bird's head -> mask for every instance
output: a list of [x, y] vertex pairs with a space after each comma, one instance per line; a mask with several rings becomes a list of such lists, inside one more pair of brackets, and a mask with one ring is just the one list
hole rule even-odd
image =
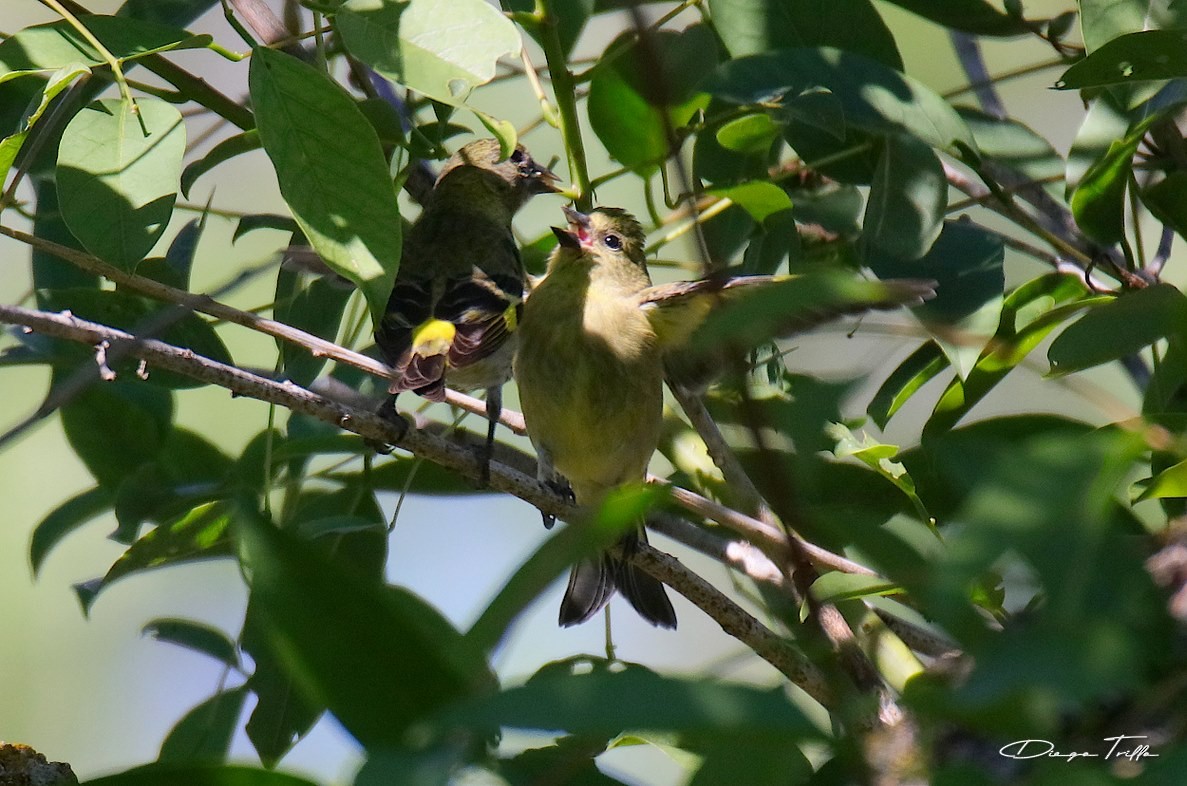
[[480, 139], [464, 146], [447, 161], [438, 177], [437, 184], [441, 183], [452, 173], [462, 169], [483, 173], [480, 177], [485, 184], [505, 197], [510, 207], [515, 210], [522, 206], [531, 196], [542, 193], [554, 193], [559, 190], [556, 185], [560, 179], [546, 167], [536, 162], [522, 145], [518, 145], [509, 157], [503, 158], [498, 140], [493, 139]]
[[561, 248], [589, 254], [598, 261], [628, 260], [640, 268], [645, 268], [645, 235], [639, 222], [629, 213], [619, 208], [607, 207], [596, 208], [587, 215], [571, 208], [565, 206], [564, 211], [568, 220], [568, 227], [564, 229], [557, 227], [552, 228]]

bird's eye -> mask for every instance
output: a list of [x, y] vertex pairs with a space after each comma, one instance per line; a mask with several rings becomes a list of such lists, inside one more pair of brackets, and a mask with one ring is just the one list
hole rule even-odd
[[517, 149], [510, 155], [510, 161], [514, 163], [518, 164], [523, 162], [525, 158], [525, 152], [521, 149]]
[[623, 245], [620, 237], [614, 234], [607, 234], [603, 241], [606, 246], [612, 250], [616, 251], [621, 250]]

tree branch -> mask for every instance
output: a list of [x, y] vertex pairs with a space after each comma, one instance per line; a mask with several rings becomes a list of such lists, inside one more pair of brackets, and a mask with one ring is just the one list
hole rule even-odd
[[[482, 461], [475, 451], [424, 430], [394, 423], [374, 413], [326, 398], [289, 381], [277, 382], [154, 339], [139, 339], [131, 334], [64, 314], [56, 314], [0, 304], [0, 322], [24, 326], [28, 330], [56, 338], [94, 345], [106, 344], [154, 366], [230, 390], [233, 394], [272, 403], [313, 417], [369, 439], [390, 444], [475, 480], [480, 476]], [[640, 566], [679, 591], [713, 618], [729, 633], [822, 703], [831, 699], [821, 675], [804, 657], [725, 596], [673, 558], [650, 549], [640, 557]], [[571, 517], [576, 511], [568, 501], [537, 480], [502, 463], [490, 461], [490, 487], [521, 499], [548, 513], [561, 517]]]

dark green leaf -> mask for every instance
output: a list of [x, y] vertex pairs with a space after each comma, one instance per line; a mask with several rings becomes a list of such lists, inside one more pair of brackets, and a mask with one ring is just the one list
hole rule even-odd
[[685, 125], [697, 110], [707, 107], [708, 97], [697, 92], [698, 85], [716, 64], [714, 38], [704, 25], [694, 25], [680, 33], [662, 31], [651, 37], [651, 45], [645, 50], [636, 45], [634, 33], [624, 33], [608, 47], [606, 56], [614, 59], [597, 65], [590, 86], [588, 105], [591, 126], [612, 156], [625, 166], [647, 174], [673, 151], [676, 143], [675, 130]]
[[626, 730], [671, 731], [726, 740], [748, 740], [787, 745], [821, 736], [818, 730], [780, 690], [767, 691], [744, 685], [664, 677], [641, 667], [627, 667], [618, 673], [602, 668], [586, 674], [539, 673], [525, 685], [461, 705], [442, 716], [446, 723], [461, 723], [474, 728], [496, 725], [521, 729], [563, 729], [572, 733], [614, 735]]
[[394, 190], [376, 133], [348, 94], [319, 70], [275, 50], [260, 47], [253, 54], [249, 78], [250, 90], [263, 146], [274, 164], [282, 193], [298, 224], [317, 252], [334, 271], [355, 283], [363, 291], [373, 316], [383, 313], [401, 254], [401, 223]]
[[219, 503], [211, 503], [198, 507], [176, 520], [158, 526], [133, 543], [100, 580], [76, 587], [85, 612], [89, 610], [99, 593], [120, 579], [139, 572], [199, 560], [227, 557], [232, 555], [232, 542], [229, 535], [230, 515], [226, 506]]
[[1125, 222], [1124, 215], [1126, 190], [1132, 173], [1132, 162], [1138, 146], [1154, 121], [1159, 117], [1153, 115], [1140, 122], [1123, 137], [1110, 143], [1105, 154], [1088, 168], [1072, 193], [1070, 203], [1077, 225], [1089, 236], [1103, 243], [1111, 244], [1124, 240]]
[[950, 365], [942, 350], [935, 341], [927, 341], [911, 354], [883, 383], [867, 407], [867, 413], [880, 428], [884, 429], [892, 416], [901, 409], [916, 392]]
[[292, 775], [247, 767], [216, 764], [159, 763], [146, 765], [113, 775], [85, 781], [83, 786], [162, 786], [167, 783], [171, 786], [317, 786], [313, 782]]
[[158, 763], [189, 762], [226, 762], [232, 740], [248, 691], [246, 687], [239, 687], [218, 693], [191, 709], [170, 731], [163, 742], [158, 757]]
[[[328, 707], [352, 734], [367, 746], [400, 746], [407, 727], [452, 702], [487, 688], [492, 678], [483, 661], [438, 612], [408, 592], [382, 588], [317, 555], [311, 548], [249, 511], [243, 509], [238, 519], [238, 531], [246, 569], [251, 577], [252, 601], [258, 603], [266, 637], [304, 694]], [[381, 660], [374, 653], [386, 653]]]
[[[167, 391], [138, 380], [129, 382], [118, 380], [93, 384], [61, 409], [62, 426], [71, 446], [101, 486], [113, 494], [125, 477], [158, 455], [172, 427], [173, 409], [172, 396]], [[55, 372], [55, 379], [63, 376]]]
[[239, 668], [239, 661], [235, 645], [221, 630], [201, 623], [182, 619], [156, 619], [146, 624], [142, 630], [142, 635], [151, 635], [157, 640], [172, 643], [206, 655], [234, 669]]
[[261, 143], [257, 130], [253, 129], [223, 139], [201, 158], [187, 165], [180, 176], [180, 186], [182, 194], [188, 197], [191, 188], [198, 178], [218, 165], [239, 155], [261, 148]]
[[863, 240], [883, 252], [907, 260], [922, 258], [937, 240], [943, 228], [948, 186], [941, 162], [930, 148], [913, 139], [888, 137], [882, 149], [870, 189], [863, 225]]
[[1061, 274], [1051, 274], [1031, 281], [1015, 290], [1003, 303], [998, 329], [965, 377], [956, 377], [943, 392], [923, 432], [930, 437], [941, 431], [952, 427], [962, 418], [1020, 363], [1057, 327], [1090, 302], [1083, 300], [1086, 288], [1078, 277]]
[[561, 737], [554, 745], [526, 750], [514, 757], [500, 762], [499, 773], [512, 784], [545, 783], [557, 783], [566, 786], [621, 786], [622, 782], [602, 773], [598, 768], [594, 758], [606, 749], [606, 739], [600, 735]]
[[260, 229], [271, 229], [292, 234], [300, 231], [298, 225], [291, 217], [272, 214], [246, 215], [238, 221], [232, 240], [236, 241], [245, 234]]
[[708, 5], [714, 25], [733, 58], [780, 49], [804, 47], [830, 46], [858, 53], [879, 61], [891, 68], [901, 70], [903, 66], [893, 35], [869, 0], [710, 0]]
[[370, 473], [359, 472], [330, 474], [329, 478], [348, 486], [369, 488], [378, 491], [405, 492], [419, 494], [475, 494], [484, 492], [467, 479], [432, 462], [409, 457], [390, 460], [372, 469]]
[[1175, 170], [1153, 185], [1143, 189], [1140, 193], [1142, 201], [1156, 218], [1171, 228], [1182, 237], [1187, 237], [1187, 173]]
[[1057, 337], [1048, 350], [1052, 374], [1065, 374], [1109, 362], [1136, 352], [1173, 333], [1182, 334], [1187, 328], [1187, 301], [1179, 291], [1170, 285], [1162, 284], [1127, 293], [1111, 301], [1094, 307]]
[[63, 131], [57, 162], [58, 197], [64, 220], [74, 234], [91, 253], [127, 271], [132, 271], [158, 240], [170, 219], [178, 188], [185, 143], [185, 127], [177, 108], [156, 98], [140, 98], [134, 107], [116, 99], [105, 99], [82, 109]]
[[520, 39], [517, 30], [509, 20], [484, 0], [453, 0], [447, 14], [434, 0], [348, 0], [340, 6], [335, 18], [336, 27], [350, 53], [389, 80], [445, 103], [463, 105], [473, 88], [493, 79], [499, 57], [519, 51]]
[[801, 750], [793, 745], [775, 745], [763, 740], [734, 740], [720, 741], [709, 739], [704, 744], [692, 746], [695, 753], [703, 756], [703, 761], [688, 786], [727, 786], [744, 782], [748, 786], [783, 786], [806, 783], [813, 770], [812, 765]]
[[1020, 122], [1010, 118], [1000, 119], [977, 110], [958, 106], [957, 111], [972, 131], [982, 158], [990, 159], [1005, 165], [1029, 179], [1038, 182], [1047, 182], [1046, 188], [1052, 193], [1063, 193], [1058, 181], [1065, 173], [1065, 161], [1047, 140]]
[[[346, 304], [354, 289], [335, 277], [306, 277], [290, 271], [282, 271], [278, 279], [278, 289], [274, 312], [277, 320], [333, 342], [336, 338]], [[299, 347], [289, 341], [277, 339], [283, 365], [283, 374], [297, 384], [306, 387], [315, 380], [327, 361], [325, 357], [314, 356], [306, 347]], [[282, 297], [281, 290], [282, 282], [291, 277], [295, 290]]]
[[888, 0], [894, 4], [943, 26], [977, 35], [1010, 37], [1023, 35], [1030, 32], [1028, 25], [1021, 19], [1003, 13], [984, 0]]
[[811, 49], [789, 49], [739, 58], [723, 64], [705, 85], [718, 98], [737, 104], [751, 104], [775, 102], [818, 88], [825, 88], [839, 100], [847, 125], [874, 133], [913, 136], [938, 149], [954, 149], [954, 142], [974, 149], [975, 143], [967, 127], [947, 102], [921, 83], [866, 57], [827, 47]]
[[[33, 284], [37, 292], [38, 308], [45, 308], [45, 292], [59, 289], [98, 288], [99, 276], [87, 272], [47, 252], [33, 248], [32, 253], [32, 266]], [[63, 220], [58, 206], [59, 202], [57, 185], [51, 177], [35, 180], [36, 206], [34, 234], [39, 238], [57, 243], [83, 252], [82, 246], [70, 232]]]
[[99, 486], [79, 494], [63, 502], [46, 516], [34, 529], [30, 543], [30, 559], [34, 575], [38, 573], [52, 549], [71, 533], [98, 515], [110, 509], [112, 504], [111, 493]]
[[1184, 30], [1147, 30], [1124, 35], [1109, 41], [1082, 60], [1067, 69], [1055, 84], [1057, 89], [1078, 89], [1153, 80], [1173, 79], [1187, 75], [1187, 51], [1184, 47]]
[[[946, 222], [940, 235], [927, 254], [916, 260], [907, 261], [875, 254], [866, 255], [870, 268], [882, 278], [908, 276], [936, 280], [936, 297], [913, 309], [916, 316], [926, 323], [937, 323], [943, 328], [936, 331], [936, 339], [962, 377], [971, 369], [984, 345], [994, 333], [999, 322], [1004, 286], [1004, 245], [999, 237], [969, 222]], [[955, 341], [948, 339], [954, 331], [960, 337]]]

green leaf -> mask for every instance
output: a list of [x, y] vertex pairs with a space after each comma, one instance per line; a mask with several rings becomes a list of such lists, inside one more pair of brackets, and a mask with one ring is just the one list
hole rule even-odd
[[38, 574], [51, 550], [71, 533], [97, 516], [111, 508], [112, 500], [110, 492], [102, 487], [95, 487], [74, 496], [62, 503], [52, 511], [34, 528], [30, 543], [30, 559], [34, 576]]
[[819, 604], [833, 603], [873, 596], [900, 594], [903, 590], [895, 584], [879, 577], [844, 573], [839, 571], [830, 571], [820, 576], [812, 585], [812, 595]]
[[869, 0], [710, 0], [708, 6], [715, 27], [733, 58], [780, 49], [807, 47], [830, 46], [864, 55], [894, 69], [901, 70], [903, 66], [893, 35]]
[[104, 99], [81, 110], [64, 129], [59, 150], [56, 173], [59, 201], [65, 223], [88, 251], [128, 272], [134, 269], [161, 236], [171, 216], [178, 188], [186, 137], [184, 123], [176, 107], [155, 98], [139, 98], [134, 107], [117, 99]]
[[[50, 76], [48, 80], [41, 87], [39, 99], [25, 111], [19, 130], [0, 140], [0, 174], [6, 173], [12, 165], [32, 128], [44, 113], [53, 99], [62, 91], [73, 84], [79, 77], [91, 75], [90, 69], [82, 64], [75, 63], [64, 66]], [[13, 72], [12, 74], [0, 75], [0, 82], [4, 81], [5, 77], [20, 74], [41, 73], [39, 72]]]
[[1031, 180], [1046, 183], [1045, 187], [1051, 194], [1062, 194], [1062, 186], [1058, 181], [1065, 171], [1064, 159], [1047, 140], [1017, 120], [1009, 118], [997, 118], [972, 108], [958, 106], [957, 111], [972, 131], [982, 158], [989, 159], [1007, 166]]
[[880, 428], [884, 429], [892, 416], [902, 408], [919, 389], [951, 365], [938, 344], [934, 341], [927, 341], [911, 354], [883, 383], [867, 407], [867, 413]]
[[1187, 75], [1187, 50], [1183, 47], [1187, 39], [1187, 30], [1149, 30], [1127, 34], [1111, 40], [1065, 71], [1054, 85], [1057, 89], [1079, 89], [1144, 81], [1172, 79]]
[[[35, 69], [51, 71], [79, 62], [95, 66], [106, 64], [105, 60], [68, 21], [63, 20], [22, 29], [0, 44], [0, 73]], [[157, 52], [207, 47], [212, 39], [208, 34], [194, 35], [174, 27], [145, 20], [119, 16], [88, 15], [83, 22], [89, 31], [120, 61], [127, 61]]]
[[401, 254], [401, 223], [394, 190], [376, 133], [347, 93], [322, 72], [290, 56], [264, 47], [253, 51], [249, 83], [261, 141], [276, 170], [281, 191], [302, 230], [320, 256], [337, 273], [354, 282], [363, 291], [374, 319], [384, 312]]
[[993, 338], [988, 342], [972, 368], [963, 379], [959, 376], [952, 380], [942, 394], [923, 432], [930, 438], [941, 431], [951, 428], [961, 419], [1019, 364], [1057, 327], [1069, 319], [1091, 301], [1086, 301], [1084, 284], [1078, 277], [1064, 274], [1051, 274], [1031, 281], [1017, 289], [1006, 298], [1002, 306], [999, 326]]
[[570, 674], [565, 664], [546, 666], [525, 685], [459, 706], [445, 713], [442, 721], [480, 728], [492, 725], [522, 729], [563, 729], [571, 733], [613, 736], [625, 730], [669, 731], [724, 740], [752, 740], [780, 746], [820, 737], [820, 732], [780, 690], [763, 690], [745, 685], [661, 676], [643, 667], [627, 666], [617, 673], [603, 667], [584, 674]]
[[828, 47], [811, 49], [788, 49], [738, 58], [721, 65], [705, 85], [717, 97], [735, 104], [768, 104], [818, 88], [825, 88], [838, 99], [843, 110], [846, 124], [872, 133], [913, 136], [937, 149], [956, 150], [956, 143], [975, 149], [975, 143], [969, 129], [945, 100], [921, 83], [866, 57]]
[[116, 774], [85, 781], [82, 786], [160, 786], [165, 783], [174, 786], [318, 786], [311, 781], [291, 775], [248, 767], [216, 764], [176, 763], [156, 763], [142, 766]]
[[838, 423], [834, 423], [824, 428], [835, 438], [837, 443], [832, 452], [840, 459], [850, 457], [856, 459], [873, 470], [896, 487], [910, 500], [920, 520], [934, 527], [934, 519], [929, 513], [923, 501], [917, 493], [914, 481], [902, 463], [892, 460], [899, 455], [899, 448], [894, 445], [880, 443], [866, 434], [859, 439], [848, 426]]
[[517, 29], [505, 16], [483, 0], [453, 0], [446, 14], [435, 0], [347, 0], [336, 13], [336, 27], [350, 53], [391, 81], [448, 104], [463, 105], [473, 88], [493, 79], [499, 57], [519, 52], [520, 39]]
[[[153, 460], [159, 453], [173, 427], [173, 404], [171, 395], [167, 391], [138, 380], [130, 381], [117, 380], [89, 385], [85, 391], [61, 408], [61, 420], [68, 442], [104, 490], [114, 494], [122, 480], [144, 463]], [[63, 373], [55, 371], [55, 380], [61, 381]]]
[[[596, 0], [568, 0], [550, 5], [549, 11], [555, 20], [556, 29], [564, 55], [568, 56], [579, 39], [586, 23], [595, 10]], [[535, 9], [535, 0], [500, 0], [504, 10], [532, 14]], [[533, 38], [542, 43], [542, 36], [548, 34], [537, 24], [521, 22], [526, 30]]]
[[912, 139], [888, 137], [879, 155], [877, 168], [870, 189], [863, 225], [863, 240], [882, 251], [905, 260], [919, 259], [925, 255], [936, 241], [943, 229], [948, 186], [941, 162], [930, 148]]
[[1141, 191], [1140, 196], [1144, 204], [1157, 219], [1170, 227], [1181, 236], [1187, 237], [1187, 173], [1179, 171], [1172, 171], [1163, 179]]
[[765, 155], [780, 132], [779, 127], [766, 112], [746, 115], [726, 123], [719, 128], [715, 134], [717, 142], [728, 150], [739, 153], [755, 155]]
[[1023, 35], [1031, 32], [1026, 22], [1022, 19], [1003, 13], [984, 0], [888, 0], [892, 3], [942, 26], [977, 35], [1009, 37]]
[[[346, 305], [354, 289], [341, 280], [330, 276], [313, 278], [283, 269], [278, 276], [274, 315], [277, 320], [332, 342], [336, 340]], [[283, 373], [296, 384], [307, 387], [315, 380], [327, 362], [327, 358], [315, 355], [306, 348], [297, 346], [289, 341], [277, 339], [277, 346], [281, 356]]]
[[1049, 347], [1048, 354], [1052, 374], [1067, 374], [1115, 360], [1140, 351], [1151, 344], [1172, 334], [1182, 335], [1187, 328], [1187, 299], [1174, 287], [1165, 283], [1130, 292], [1092, 308], [1079, 320], [1062, 332]]
[[208, 762], [225, 762], [248, 692], [246, 685], [218, 693], [194, 707], [171, 729], [162, 744], [157, 763]]
[[564, 773], [564, 786], [621, 786], [622, 782], [602, 773], [598, 768], [595, 757], [606, 749], [606, 741], [601, 735], [560, 737], [555, 745], [525, 750], [511, 759], [500, 760], [499, 773], [511, 783], [546, 783], [556, 778], [558, 773]]
[[674, 132], [689, 122], [695, 113], [708, 105], [709, 97], [697, 91], [700, 82], [716, 65], [715, 42], [711, 31], [705, 25], [694, 25], [681, 32], [661, 31], [652, 36], [646, 52], [640, 50], [633, 32], [623, 33], [608, 47], [602, 61], [595, 66], [588, 101], [590, 124], [612, 157], [625, 166], [647, 174], [675, 150], [677, 142]]
[[1154, 114], [1137, 123], [1125, 136], [1110, 143], [1103, 157], [1095, 161], [1087, 170], [1072, 193], [1070, 203], [1077, 225], [1089, 236], [1102, 243], [1113, 244], [1124, 239], [1125, 223], [1124, 216], [1126, 191], [1132, 171], [1133, 158], [1142, 139], [1160, 115]]
[[372, 489], [376, 491], [388, 491], [435, 495], [479, 494], [483, 491], [457, 473], [443, 468], [435, 463], [412, 457], [401, 457], [390, 460], [374, 468], [369, 472], [331, 473], [328, 478], [351, 487]]
[[231, 539], [229, 535], [230, 513], [223, 503], [209, 503], [200, 506], [174, 521], [158, 526], [133, 543], [100, 580], [75, 586], [84, 610], [88, 611], [100, 593], [117, 581], [135, 573], [187, 562], [232, 556]]
[[[237, 518], [242, 558], [251, 580], [252, 601], [259, 604], [260, 618], [268, 641], [304, 694], [327, 707], [364, 746], [401, 746], [407, 728], [448, 704], [488, 688], [493, 678], [482, 659], [439, 613], [410, 593], [374, 584], [316, 554], [310, 547], [276, 528], [245, 508]], [[381, 660], [374, 653], [386, 653]]]
[[221, 630], [205, 624], [183, 619], [155, 619], [146, 624], [142, 629], [142, 635], [149, 635], [158, 640], [175, 644], [184, 648], [207, 655], [233, 669], [238, 669], [240, 664], [235, 645]]
[[1139, 502], [1151, 499], [1180, 498], [1187, 498], [1187, 459], [1173, 465], [1155, 475], [1136, 484], [1133, 490], [1139, 492], [1133, 502]]
[[1179, 3], [1162, 0], [1080, 0], [1081, 27], [1086, 48], [1090, 54], [1125, 34], [1146, 30], [1165, 28], [1179, 28], [1187, 26], [1187, 12]]
[[[985, 344], [994, 333], [999, 322], [1004, 285], [1004, 247], [1000, 238], [968, 222], [946, 222], [940, 235], [927, 254], [916, 260], [907, 261], [876, 254], [867, 254], [868, 265], [878, 275], [886, 279], [906, 276], [936, 280], [936, 297], [914, 308], [913, 313], [926, 324], [935, 323], [943, 327], [936, 332], [935, 338], [962, 377], [969, 372]], [[954, 334], [959, 337], [955, 341], [948, 338]]]
[[252, 129], [221, 140], [204, 156], [186, 166], [180, 177], [181, 192], [188, 197], [192, 186], [199, 177], [219, 165], [239, 155], [259, 149], [262, 145], [257, 129]]
[[769, 181], [753, 181], [724, 188], [710, 189], [707, 193], [722, 197], [727, 197], [747, 211], [755, 221], [761, 223], [770, 217], [783, 211], [792, 210], [792, 202], [786, 191]]

